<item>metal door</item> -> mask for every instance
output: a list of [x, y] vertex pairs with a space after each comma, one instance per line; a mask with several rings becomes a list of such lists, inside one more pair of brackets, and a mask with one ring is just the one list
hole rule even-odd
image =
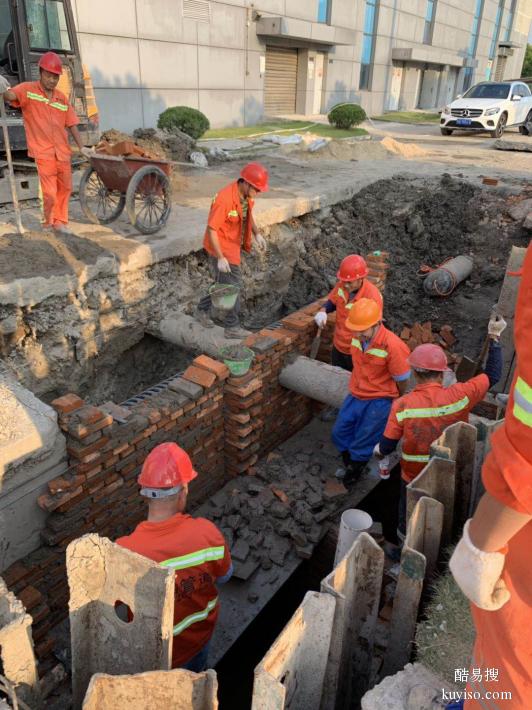
[[438, 90], [440, 79], [440, 71], [426, 69], [422, 75], [422, 82], [419, 101], [418, 108], [423, 109], [429, 109], [437, 107]]
[[296, 113], [296, 98], [298, 55], [297, 49], [268, 46], [266, 50], [265, 95], [264, 105], [265, 113], [271, 116]]

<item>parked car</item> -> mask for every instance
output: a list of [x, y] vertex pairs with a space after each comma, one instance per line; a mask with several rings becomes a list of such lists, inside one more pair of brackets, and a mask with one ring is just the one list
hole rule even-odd
[[488, 131], [493, 138], [500, 138], [507, 127], [518, 126], [521, 133], [527, 134], [526, 124], [532, 121], [532, 94], [530, 89], [523, 81], [506, 81], [504, 82], [482, 82], [470, 88], [464, 95], [460, 96], [444, 108], [441, 115], [440, 126], [442, 135], [449, 136], [456, 130]]

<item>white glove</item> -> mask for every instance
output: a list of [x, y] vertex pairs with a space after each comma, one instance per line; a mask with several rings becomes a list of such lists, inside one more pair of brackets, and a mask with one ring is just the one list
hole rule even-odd
[[316, 325], [321, 329], [325, 327], [327, 323], [327, 313], [323, 311], [318, 311], [320, 312], [317, 312], [314, 318]]
[[510, 598], [510, 594], [501, 575], [505, 562], [505, 555], [498, 552], [484, 552], [474, 546], [469, 536], [470, 519], [464, 526], [463, 536], [456, 547], [449, 564], [450, 569], [457, 584], [468, 599], [478, 607], [484, 610], [493, 611], [500, 609]]
[[507, 323], [501, 315], [496, 315], [490, 319], [488, 326], [488, 335], [497, 337], [498, 339], [507, 327]]
[[0, 94], [2, 94], [2, 95], [11, 88], [11, 86], [9, 82], [4, 75], [0, 75]]
[[93, 148], [87, 147], [85, 146], [81, 148], [81, 154], [88, 158], [93, 157], [95, 152]]
[[231, 271], [230, 265], [228, 261], [225, 257], [221, 257], [223, 258], [218, 259], [217, 265], [218, 267], [218, 271], [222, 273], [230, 273]]
[[265, 239], [262, 234], [258, 233], [254, 236], [254, 242], [256, 247], [261, 251], [265, 250], [267, 246], [267, 243]]

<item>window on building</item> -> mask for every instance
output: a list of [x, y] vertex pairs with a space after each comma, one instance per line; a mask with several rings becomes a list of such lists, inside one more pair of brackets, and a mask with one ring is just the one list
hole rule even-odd
[[328, 23], [330, 19], [330, 8], [331, 0], [318, 0], [317, 20], [321, 23]]
[[499, 0], [495, 21], [492, 39], [490, 47], [489, 55], [489, 59], [493, 60], [495, 56], [501, 28], [501, 24], [506, 0]]
[[504, 41], [506, 42], [510, 41], [511, 35], [513, 28], [517, 2], [517, 0], [512, 0], [511, 3], [509, 12], [507, 18], [504, 37]]
[[427, 0], [427, 6], [425, 20], [423, 42], [425, 44], [432, 44], [434, 26], [436, 11], [437, 0]]
[[362, 49], [359, 90], [367, 90], [371, 89], [372, 71], [376, 35], [378, 8], [378, 0], [366, 0], [363, 38], [362, 43]]

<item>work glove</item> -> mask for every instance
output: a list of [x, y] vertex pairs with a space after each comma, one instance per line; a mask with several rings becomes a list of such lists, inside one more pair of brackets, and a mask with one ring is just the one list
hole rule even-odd
[[317, 312], [314, 318], [316, 325], [321, 329], [325, 327], [327, 323], [327, 313], [323, 311], [318, 311], [320, 312]]
[[254, 242], [256, 247], [261, 251], [265, 250], [267, 246], [267, 243], [265, 239], [262, 234], [258, 233], [254, 236]]
[[496, 315], [490, 319], [488, 326], [488, 335], [494, 337], [498, 340], [501, 334], [503, 333], [507, 326], [507, 322], [500, 315]]
[[4, 75], [0, 75], [0, 94], [2, 94], [2, 95], [11, 88], [11, 86], [9, 82]]
[[468, 599], [476, 606], [484, 610], [493, 611], [500, 609], [510, 598], [510, 594], [504, 581], [501, 576], [505, 561], [505, 555], [499, 552], [485, 552], [475, 547], [470, 539], [469, 532], [470, 519], [464, 526], [463, 535], [452, 556], [449, 565], [450, 569], [457, 584]]
[[93, 148], [90, 148], [85, 146], [81, 148], [81, 153], [87, 158], [93, 157], [95, 152]]
[[219, 258], [217, 263], [218, 271], [222, 273], [231, 273], [231, 269], [228, 260], [224, 257], [220, 258]]

